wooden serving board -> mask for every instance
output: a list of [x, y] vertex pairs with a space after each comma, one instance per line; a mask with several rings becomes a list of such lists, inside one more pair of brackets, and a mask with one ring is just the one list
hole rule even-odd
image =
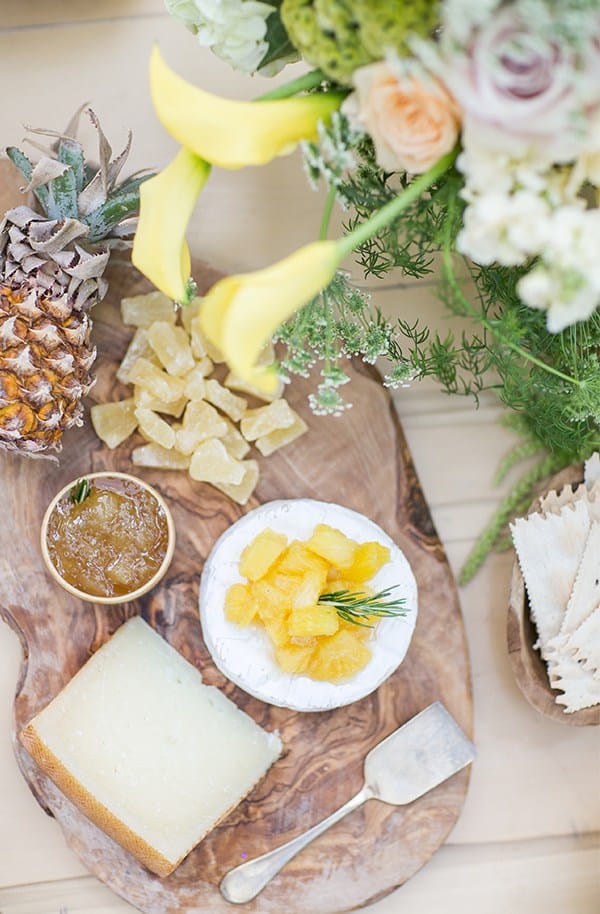
[[[42, 807], [57, 820], [67, 841], [84, 865], [118, 894], [147, 914], [224, 914], [233, 908], [219, 896], [218, 884], [228, 869], [297, 835], [349, 799], [362, 785], [362, 759], [374, 744], [431, 702], [440, 699], [469, 736], [472, 729], [472, 700], [467, 646], [454, 581], [432, 523], [405, 441], [388, 396], [372, 372], [354, 369], [351, 391], [354, 407], [338, 419], [312, 417], [306, 403], [311, 381], [297, 380], [289, 388], [288, 398], [311, 428], [297, 443], [260, 462], [261, 478], [256, 495], [244, 510], [207, 485], [192, 482], [186, 473], [141, 470], [138, 474], [159, 489], [172, 507], [177, 533], [176, 555], [165, 580], [142, 600], [119, 607], [95, 607], [70, 597], [45, 573], [38, 542], [41, 518], [53, 494], [71, 479], [102, 469], [131, 471], [130, 453], [137, 437], [111, 452], [96, 438], [89, 423], [66, 434], [60, 463], [0, 454], [6, 522], [0, 527], [0, 614], [20, 636], [24, 656], [14, 704], [14, 747], [19, 767]], [[166, 880], [154, 876], [87, 820], [38, 769], [18, 742], [17, 733], [65, 684], [126, 618], [138, 613], [202, 672], [205, 682], [217, 686], [265, 728], [280, 730], [284, 754], [250, 796], [186, 858]], [[381, 525], [404, 550], [418, 580], [420, 604], [416, 631], [404, 663], [372, 696], [332, 712], [303, 714], [264, 705], [228, 682], [213, 665], [202, 641], [197, 604], [201, 567], [216, 538], [246, 511], [269, 499], [307, 497], [337, 502], [364, 513]], [[466, 795], [469, 773], [467, 769], [404, 809], [373, 801], [332, 828], [290, 863], [246, 910], [263, 914], [324, 914], [368, 904], [402, 884], [436, 852], [455, 823]], [[148, 286], [126, 261], [111, 266], [109, 296], [95, 311], [98, 380], [90, 399], [99, 402], [122, 398], [128, 391], [114, 381], [115, 368], [132, 333], [119, 322], [119, 298], [147, 290]], [[201, 267], [194, 272], [202, 288], [215, 280], [213, 271]]]

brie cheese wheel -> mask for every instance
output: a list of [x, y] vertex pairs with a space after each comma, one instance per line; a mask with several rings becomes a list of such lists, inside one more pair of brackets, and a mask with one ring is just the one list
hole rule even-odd
[[[397, 669], [406, 654], [417, 619], [417, 585], [407, 559], [390, 537], [376, 524], [361, 514], [340, 505], [307, 499], [271, 501], [248, 513], [222, 534], [215, 544], [205, 564], [201, 579], [199, 599], [201, 621], [204, 641], [216, 665], [223, 674], [248, 693], [270, 704], [305, 712], [327, 710], [349, 704], [371, 693]], [[357, 542], [376, 541], [390, 548], [390, 560], [367, 584], [373, 592], [398, 585], [391, 595], [393, 599], [403, 598], [406, 615], [380, 620], [368, 644], [372, 651], [372, 657], [366, 666], [352, 677], [334, 682], [315, 680], [306, 675], [285, 673], [277, 664], [269, 637], [262, 627], [255, 625], [243, 627], [229, 621], [224, 614], [225, 596], [230, 585], [246, 580], [239, 574], [239, 560], [243, 550], [265, 527], [286, 535], [290, 543], [293, 539], [308, 540], [317, 524], [323, 523], [335, 527]]]

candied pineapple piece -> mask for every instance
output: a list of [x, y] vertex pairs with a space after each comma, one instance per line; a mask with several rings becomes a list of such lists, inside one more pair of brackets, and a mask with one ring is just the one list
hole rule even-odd
[[266, 393], [262, 390], [240, 378], [230, 371], [226, 376], [224, 382], [225, 387], [267, 402], [272, 402], [281, 398], [284, 390], [284, 382], [282, 378], [278, 379], [275, 389], [272, 393]]
[[171, 403], [167, 403], [155, 397], [145, 388], [138, 385], [134, 385], [134, 399], [136, 406], [151, 409], [156, 412], [163, 413], [178, 418], [182, 415], [187, 404], [187, 400], [185, 396]]
[[140, 430], [149, 440], [158, 444], [165, 449], [169, 449], [173, 447], [175, 442], [175, 433], [171, 426], [155, 412], [150, 409], [142, 407], [137, 407], [134, 414]]
[[229, 484], [213, 483], [214, 486], [238, 504], [244, 505], [248, 502], [254, 491], [258, 482], [259, 476], [259, 472], [258, 463], [254, 460], [243, 460], [242, 464], [244, 468], [244, 475], [242, 480], [238, 485]]
[[189, 304], [181, 306], [179, 313], [181, 324], [188, 334], [189, 335], [191, 331], [191, 323], [194, 318], [198, 316], [199, 307], [203, 299], [197, 295]]
[[143, 388], [157, 399], [164, 403], [173, 403], [179, 400], [183, 394], [183, 383], [181, 379], [171, 376], [144, 358], [139, 358], [132, 367], [129, 374], [130, 382]]
[[133, 397], [122, 401], [94, 405], [90, 411], [90, 417], [95, 431], [98, 436], [109, 448], [113, 449], [123, 442], [136, 428], [138, 423], [134, 413], [135, 405]]
[[285, 429], [293, 425], [296, 415], [285, 399], [277, 399], [267, 406], [247, 410], [240, 423], [240, 431], [246, 439], [251, 441], [264, 436], [277, 429]]
[[315, 571], [321, 574], [326, 578], [329, 565], [326, 560], [306, 548], [305, 544], [298, 540], [293, 540], [276, 563], [275, 569], [278, 574], [296, 576], [300, 577], [304, 575], [308, 572]]
[[154, 442], [150, 442], [136, 448], [132, 451], [131, 458], [134, 465], [150, 468], [170, 470], [183, 470], [189, 467], [189, 458], [181, 454], [172, 448], [167, 449]]
[[313, 679], [334, 681], [352, 676], [365, 667], [371, 658], [371, 650], [360, 638], [345, 628], [339, 628], [335, 634], [323, 640], [315, 649], [308, 666], [307, 672]]
[[304, 644], [283, 643], [282, 645], [275, 647], [275, 657], [276, 661], [283, 671], [287, 673], [303, 673], [307, 668], [314, 650], [314, 643]]
[[121, 302], [121, 312], [123, 323], [137, 327], [148, 328], [156, 321], [165, 321], [171, 324], [175, 324], [176, 312], [172, 301], [161, 292], [156, 291], [145, 294], [123, 298]]
[[[204, 401], [189, 401], [184, 414], [182, 427], [176, 434], [176, 447], [182, 454], [190, 454], [196, 450], [202, 442], [212, 439], [219, 438], [227, 433], [227, 424], [214, 407]], [[241, 475], [237, 482], [241, 481]]]
[[206, 391], [205, 384], [205, 375], [201, 366], [196, 365], [184, 376], [184, 394], [189, 400], [196, 401], [200, 401], [204, 399]]
[[352, 564], [345, 572], [346, 577], [351, 581], [359, 583], [363, 583], [370, 580], [382, 567], [390, 561], [390, 549], [375, 541], [360, 544], [357, 546]]
[[156, 358], [148, 342], [146, 330], [142, 328], [137, 328], [131, 340], [127, 350], [116, 373], [117, 379], [123, 383], [129, 383], [129, 374], [132, 367], [139, 357], [143, 357], [154, 363]]
[[228, 620], [236, 624], [244, 626], [249, 625], [255, 617], [258, 607], [256, 596], [247, 584], [240, 583], [236, 583], [230, 586], [226, 594], [224, 609], [225, 615]]
[[281, 554], [287, 546], [287, 538], [285, 534], [277, 533], [268, 527], [260, 533], [242, 551], [239, 562], [239, 573], [250, 581], [257, 581], [264, 576], [272, 565]]
[[206, 337], [201, 328], [199, 315], [191, 319], [189, 331], [192, 351], [195, 357], [199, 359], [206, 356], [216, 363], [221, 363], [225, 361], [225, 358], [219, 349]]
[[267, 434], [261, 436], [256, 440], [255, 444], [260, 453], [264, 456], [269, 456], [278, 449], [296, 440], [308, 430], [308, 426], [301, 417], [294, 413], [295, 419], [292, 425], [284, 429], [276, 429]]
[[224, 445], [219, 439], [211, 438], [198, 445], [191, 458], [189, 470], [190, 475], [194, 480], [215, 483], [239, 484], [242, 480], [244, 475], [244, 468], [241, 462], [229, 455]]
[[166, 370], [168, 374], [176, 376], [185, 375], [193, 369], [195, 364], [187, 333], [182, 327], [175, 326], [165, 321], [156, 321], [146, 330], [149, 344]]
[[316, 553], [341, 570], [345, 571], [352, 566], [358, 544], [337, 529], [325, 524], [319, 524], [315, 528], [311, 537], [305, 543], [306, 548]]
[[228, 419], [225, 419], [227, 426], [227, 431], [225, 435], [219, 436], [225, 445], [229, 454], [241, 460], [246, 456], [250, 449], [250, 445], [238, 430], [236, 426]]
[[303, 638], [334, 635], [339, 629], [339, 618], [336, 611], [333, 607], [316, 604], [312, 606], [292, 609], [287, 623], [290, 637], [295, 638]]
[[299, 585], [296, 589], [292, 599], [292, 609], [307, 609], [316, 605], [325, 585], [326, 579], [326, 575], [323, 571], [317, 570], [306, 572], [302, 578]]
[[235, 421], [239, 421], [245, 413], [247, 408], [247, 401], [243, 398], [237, 396], [225, 388], [215, 379], [210, 379], [205, 382], [206, 395], [205, 393], [205, 399]]

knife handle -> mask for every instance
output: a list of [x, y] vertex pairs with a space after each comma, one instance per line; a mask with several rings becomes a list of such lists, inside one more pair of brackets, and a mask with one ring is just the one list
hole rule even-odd
[[366, 784], [356, 795], [326, 818], [286, 843], [252, 860], [244, 862], [228, 872], [220, 883], [221, 895], [229, 902], [239, 904], [245, 903], [256, 897], [268, 883], [283, 867], [289, 861], [314, 839], [345, 816], [374, 796], [373, 792]]

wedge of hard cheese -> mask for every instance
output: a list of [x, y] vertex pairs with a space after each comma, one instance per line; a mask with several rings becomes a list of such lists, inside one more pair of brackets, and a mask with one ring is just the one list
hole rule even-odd
[[98, 650], [51, 703], [28, 724], [20, 734], [21, 741], [39, 765], [72, 801], [95, 823], [155, 873], [167, 876], [200, 840], [247, 795], [282, 751], [278, 735], [266, 732], [217, 689], [203, 685], [200, 673], [139, 617], [125, 623], [104, 646]]

